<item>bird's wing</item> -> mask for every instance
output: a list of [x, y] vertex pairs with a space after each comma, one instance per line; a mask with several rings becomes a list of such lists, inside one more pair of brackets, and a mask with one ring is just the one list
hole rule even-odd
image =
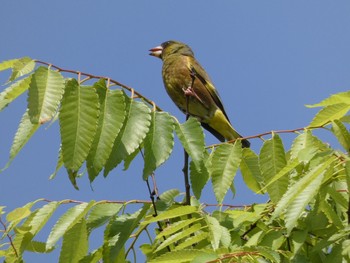
[[202, 83], [208, 91], [215, 103], [220, 109], [223, 113], [229, 122], [229, 119], [227, 115], [223, 106], [223, 104], [217, 91], [213, 84], [211, 82], [209, 77], [205, 71], [196, 60], [193, 64], [190, 58], [188, 61], [188, 68]]

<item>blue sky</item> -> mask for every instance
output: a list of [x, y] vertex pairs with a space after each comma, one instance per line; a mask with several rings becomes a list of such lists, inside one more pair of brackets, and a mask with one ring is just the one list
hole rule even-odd
[[[0, 61], [26, 56], [49, 62], [61, 67], [110, 77], [134, 88], [182, 121], [185, 118], [169, 99], [163, 87], [161, 76], [161, 61], [148, 55], [148, 50], [164, 41], [172, 39], [184, 42], [191, 46], [200, 62], [211, 77], [219, 92], [232, 123], [241, 134], [248, 136], [272, 130], [297, 128], [308, 125], [317, 110], [305, 108], [305, 104], [315, 103], [334, 93], [348, 90], [350, 85], [350, 2], [318, 0], [302, 1], [282, 1], [278, 0], [262, 1], [166, 1], [162, 0], [148, 1], [43, 1], [3, 1], [0, 10], [1, 35], [0, 48]], [[41, 197], [54, 200], [75, 199], [84, 201], [105, 199], [114, 200], [148, 199], [146, 186], [142, 179], [142, 160], [138, 158], [131, 169], [125, 172], [119, 167], [111, 173], [107, 179], [97, 178], [92, 191], [86, 175], [79, 181], [80, 191], [73, 190], [63, 168], [54, 180], [47, 180], [55, 167], [59, 141], [58, 124], [47, 129], [42, 128], [26, 146], [8, 169], [0, 174], [0, 205], [8, 206], [7, 211]], [[26, 96], [22, 96], [0, 114], [1, 127], [0, 132], [0, 163], [2, 167], [6, 164], [13, 137], [26, 106]], [[176, 142], [173, 156], [156, 172], [158, 187], [161, 192], [173, 188], [184, 190], [181, 170], [183, 157], [180, 145]], [[225, 202], [238, 205], [266, 200], [254, 194], [243, 185], [241, 177], [236, 176], [237, 193], [233, 201], [230, 194]], [[215, 199], [209, 184], [205, 189], [202, 202], [213, 203]], [[295, 135], [281, 135], [287, 150]], [[27, 259], [43, 262], [49, 257], [28, 255]], [[256, 139], [251, 141], [253, 150], [259, 151], [262, 143]], [[329, 134], [322, 133], [323, 138], [338, 147]], [[8, 72], [0, 72], [0, 80], [3, 84], [8, 77]], [[207, 133], [206, 139], [208, 144], [215, 143], [216, 139]], [[48, 233], [44, 231], [40, 236], [44, 240]]]

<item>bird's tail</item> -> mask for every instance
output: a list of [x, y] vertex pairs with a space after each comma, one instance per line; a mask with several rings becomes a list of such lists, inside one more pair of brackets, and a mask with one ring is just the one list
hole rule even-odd
[[[237, 139], [242, 137], [232, 126], [225, 116], [221, 110], [216, 110], [216, 111], [213, 117], [208, 121], [208, 125], [215, 131], [222, 135], [227, 141]], [[242, 144], [242, 147], [246, 148], [250, 148], [250, 143], [247, 139], [243, 139], [241, 140]]]

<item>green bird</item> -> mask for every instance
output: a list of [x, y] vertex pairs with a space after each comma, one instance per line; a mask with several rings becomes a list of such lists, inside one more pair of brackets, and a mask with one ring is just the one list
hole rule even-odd
[[[167, 41], [158, 46], [150, 50], [150, 55], [160, 58], [163, 62], [162, 73], [163, 81], [167, 92], [173, 101], [181, 111], [195, 117], [201, 122], [202, 126], [214, 135], [219, 141], [232, 140], [242, 137], [232, 126], [224, 109], [223, 104], [217, 91], [210, 79], [208, 75], [195, 58], [192, 49], [186, 44], [176, 41]], [[250, 144], [248, 140], [242, 138], [242, 147], [249, 147]]]

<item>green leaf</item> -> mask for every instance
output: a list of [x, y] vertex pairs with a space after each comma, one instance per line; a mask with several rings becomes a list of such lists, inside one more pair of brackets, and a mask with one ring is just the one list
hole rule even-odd
[[153, 216], [148, 217], [146, 220], [141, 223], [141, 225], [144, 225], [159, 221], [167, 220], [173, 218], [180, 217], [186, 215], [187, 215], [198, 212], [198, 208], [197, 207], [189, 206], [182, 206], [171, 209], [170, 209], [162, 213], [155, 217]]
[[199, 122], [196, 118], [190, 117], [185, 123], [179, 124], [176, 120], [175, 125], [175, 130], [178, 137], [181, 143], [186, 151], [189, 155], [196, 166], [196, 167], [199, 172], [203, 164], [204, 153], [205, 149], [204, 133]]
[[242, 157], [242, 148], [241, 141], [237, 140], [234, 144], [225, 144], [218, 146], [212, 155], [208, 169], [212, 179], [213, 188], [216, 198], [219, 203], [222, 203], [225, 196], [227, 192], [233, 183], [233, 180], [235, 176], [241, 161]]
[[140, 146], [146, 136], [149, 129], [151, 117], [150, 110], [148, 106], [142, 102], [135, 101], [129, 99], [131, 98], [126, 97], [126, 117], [122, 128], [114, 142], [112, 150], [109, 158], [106, 163], [104, 172], [104, 176], [107, 176], [109, 172], [117, 166], [122, 160], [126, 159], [129, 155], [133, 154], [136, 149]]
[[99, 263], [101, 262], [103, 250], [101, 246], [100, 248], [93, 251], [80, 260], [79, 263]]
[[94, 89], [90, 86], [80, 86], [75, 79], [70, 79], [66, 85], [66, 90], [62, 102], [62, 104], [59, 116], [63, 159], [65, 167], [73, 172], [77, 172], [88, 155], [97, 128], [98, 114], [98, 98]]
[[261, 190], [264, 183], [264, 180], [261, 174], [260, 168], [259, 165], [259, 159], [257, 155], [249, 148], [243, 148], [243, 154], [242, 159], [240, 164], [240, 168], [242, 175], [243, 179], [246, 184], [253, 192], [257, 193]]
[[30, 209], [27, 207], [20, 207], [13, 210], [7, 214], [6, 219], [8, 222], [15, 221], [19, 221], [29, 216], [31, 213]]
[[65, 89], [64, 80], [62, 76], [59, 72], [53, 71], [45, 67], [39, 67], [32, 76], [28, 94], [28, 106], [30, 118], [32, 123], [44, 123], [52, 119], [57, 110], [62, 98]]
[[2, 61], [0, 64], [0, 71], [6, 70], [14, 67], [14, 64], [20, 59], [14, 59], [10, 60]]
[[63, 165], [63, 159], [62, 152], [62, 148], [60, 147], [59, 149], [57, 162], [56, 165], [55, 171], [51, 174], [49, 178], [50, 180], [55, 178], [58, 172]]
[[[207, 232], [199, 232], [194, 235], [190, 236], [185, 240], [179, 243], [173, 250], [177, 251], [192, 247], [193, 246], [194, 246], [200, 242], [204, 242], [203, 241], [208, 239], [209, 236]], [[203, 262], [202, 260], [201, 262]]]
[[88, 203], [83, 203], [75, 206], [71, 208], [65, 213], [61, 216], [52, 229], [47, 240], [46, 248], [49, 249], [55, 245], [59, 238], [63, 236], [63, 235], [83, 218], [88, 212], [93, 205], [94, 205], [95, 201], [91, 201]]
[[22, 57], [24, 58], [17, 59], [13, 64], [11, 68], [13, 69], [12, 75], [10, 77], [8, 81], [9, 82], [10, 82], [24, 75], [29, 73], [34, 70], [35, 66], [35, 61], [32, 59], [28, 57]]
[[208, 215], [204, 216], [204, 217], [207, 223], [209, 236], [211, 238], [209, 238], [213, 249], [215, 250], [219, 248], [220, 242], [222, 235], [222, 231], [221, 226], [217, 219]]
[[334, 105], [336, 104], [343, 103], [350, 104], [350, 91], [346, 91], [348, 92], [343, 92], [331, 95], [331, 96], [325, 99], [319, 103], [311, 105], [305, 105], [310, 108]]
[[154, 252], [156, 253], [157, 252], [167, 247], [175, 244], [182, 239], [186, 238], [192, 235], [201, 229], [202, 225], [198, 223], [196, 224], [190, 225], [188, 228], [184, 229], [183, 230], [168, 237], [158, 246], [156, 248]]
[[59, 262], [62, 263], [76, 263], [85, 256], [88, 251], [88, 236], [86, 223], [83, 217], [82, 219], [66, 232], [63, 236], [62, 248], [60, 253]]
[[271, 179], [261, 190], [263, 191], [267, 188], [269, 187], [281, 178], [285, 177], [288, 178], [290, 173], [297, 167], [300, 163], [298, 159], [291, 159], [287, 164], [286, 166], [285, 166], [272, 178]]
[[58, 208], [59, 204], [58, 202], [51, 202], [36, 210], [32, 217], [28, 221], [31, 223], [26, 222], [27, 225], [30, 226], [30, 231], [33, 235], [34, 236], [43, 228], [52, 215], [56, 210]]
[[314, 136], [310, 130], [305, 130], [305, 132], [299, 135], [293, 142], [291, 149], [291, 158], [297, 158], [301, 161], [310, 161], [313, 156], [318, 152], [327, 150], [327, 146], [315, 136]]
[[21, 120], [13, 141], [10, 152], [10, 156], [9, 160], [4, 169], [6, 169], [17, 155], [20, 151], [33, 135], [37, 130], [40, 126], [40, 124], [33, 124], [30, 120], [28, 113], [28, 111], [26, 111], [23, 116]]
[[350, 134], [349, 132], [343, 123], [338, 120], [334, 120], [333, 122], [332, 120], [332, 130], [339, 142], [342, 146], [347, 152], [350, 151]]
[[178, 221], [173, 223], [169, 225], [159, 233], [155, 238], [161, 241], [162, 241], [164, 237], [166, 237], [170, 236], [174, 234], [180, 230], [184, 229], [191, 225], [197, 221], [203, 219], [201, 218], [189, 218], [189, 219]]
[[94, 206], [93, 206], [88, 216], [87, 221], [87, 226], [89, 230], [95, 228], [96, 228], [104, 224], [109, 220], [111, 219], [111, 217], [116, 215], [124, 205], [123, 204], [109, 203], [101, 203]]
[[190, 262], [197, 257], [202, 256], [208, 255], [209, 253], [203, 250], [187, 249], [183, 249], [185, 250], [177, 251], [172, 251], [162, 255], [156, 258], [149, 260], [148, 263], [181, 263]]
[[[282, 141], [278, 135], [273, 133], [273, 135], [271, 139], [265, 141], [261, 149], [259, 157], [259, 161], [261, 172], [266, 184], [270, 182], [273, 177], [286, 165], [286, 160], [285, 153]], [[287, 189], [288, 185], [288, 176], [282, 177], [267, 188], [267, 192], [268, 192], [271, 199], [274, 203], [278, 202], [283, 195]]]
[[325, 172], [330, 165], [335, 161], [335, 157], [331, 156], [322, 163], [317, 166], [306, 174], [298, 181], [288, 189], [281, 199], [277, 204], [275, 211], [273, 212], [271, 220], [273, 220], [277, 217], [284, 211], [286, 211], [285, 219], [286, 223], [287, 232], [290, 233], [292, 229], [295, 225], [299, 217], [304, 210], [306, 206], [318, 191], [323, 179]]
[[334, 120], [339, 119], [345, 115], [350, 109], [350, 104], [344, 103], [338, 103], [340, 104], [335, 104], [327, 106], [322, 109], [316, 114], [314, 118], [309, 125], [309, 127], [316, 127], [325, 125]]
[[95, 138], [88, 156], [87, 159], [87, 166], [90, 182], [92, 182], [97, 176], [105, 165], [112, 150], [113, 143], [121, 129], [125, 118], [125, 112], [124, 93], [120, 90], [111, 90], [106, 87], [104, 79], [94, 83], [94, 88], [95, 88], [99, 97], [100, 111], [98, 125]]
[[173, 133], [174, 127], [174, 123], [173, 119], [169, 114], [165, 112], [161, 112], [153, 111], [151, 115], [152, 115], [150, 129], [145, 139], [144, 144], [144, 160], [145, 162], [143, 172], [143, 179], [146, 180], [149, 175], [153, 173], [156, 169], [168, 159], [172, 151], [174, 144], [174, 137]]
[[202, 191], [209, 179], [209, 173], [207, 167], [208, 159], [210, 154], [206, 151], [204, 151], [204, 155], [203, 162], [199, 163], [201, 164], [199, 171], [193, 161], [190, 162], [190, 177], [191, 185], [193, 193], [198, 200], [200, 199]]
[[0, 94], [0, 111], [4, 109], [6, 107], [13, 101], [22, 94], [29, 88], [29, 83], [30, 85], [32, 75], [29, 75], [29, 76], [18, 81], [14, 83], [8, 87], [2, 92]]
[[145, 215], [150, 208], [150, 204], [145, 204], [143, 208], [131, 215], [123, 215], [116, 218], [110, 222], [106, 229], [104, 236], [104, 245], [103, 262], [117, 262], [118, 256], [123, 250], [125, 244], [129, 239], [134, 230], [138, 227], [141, 220]]

